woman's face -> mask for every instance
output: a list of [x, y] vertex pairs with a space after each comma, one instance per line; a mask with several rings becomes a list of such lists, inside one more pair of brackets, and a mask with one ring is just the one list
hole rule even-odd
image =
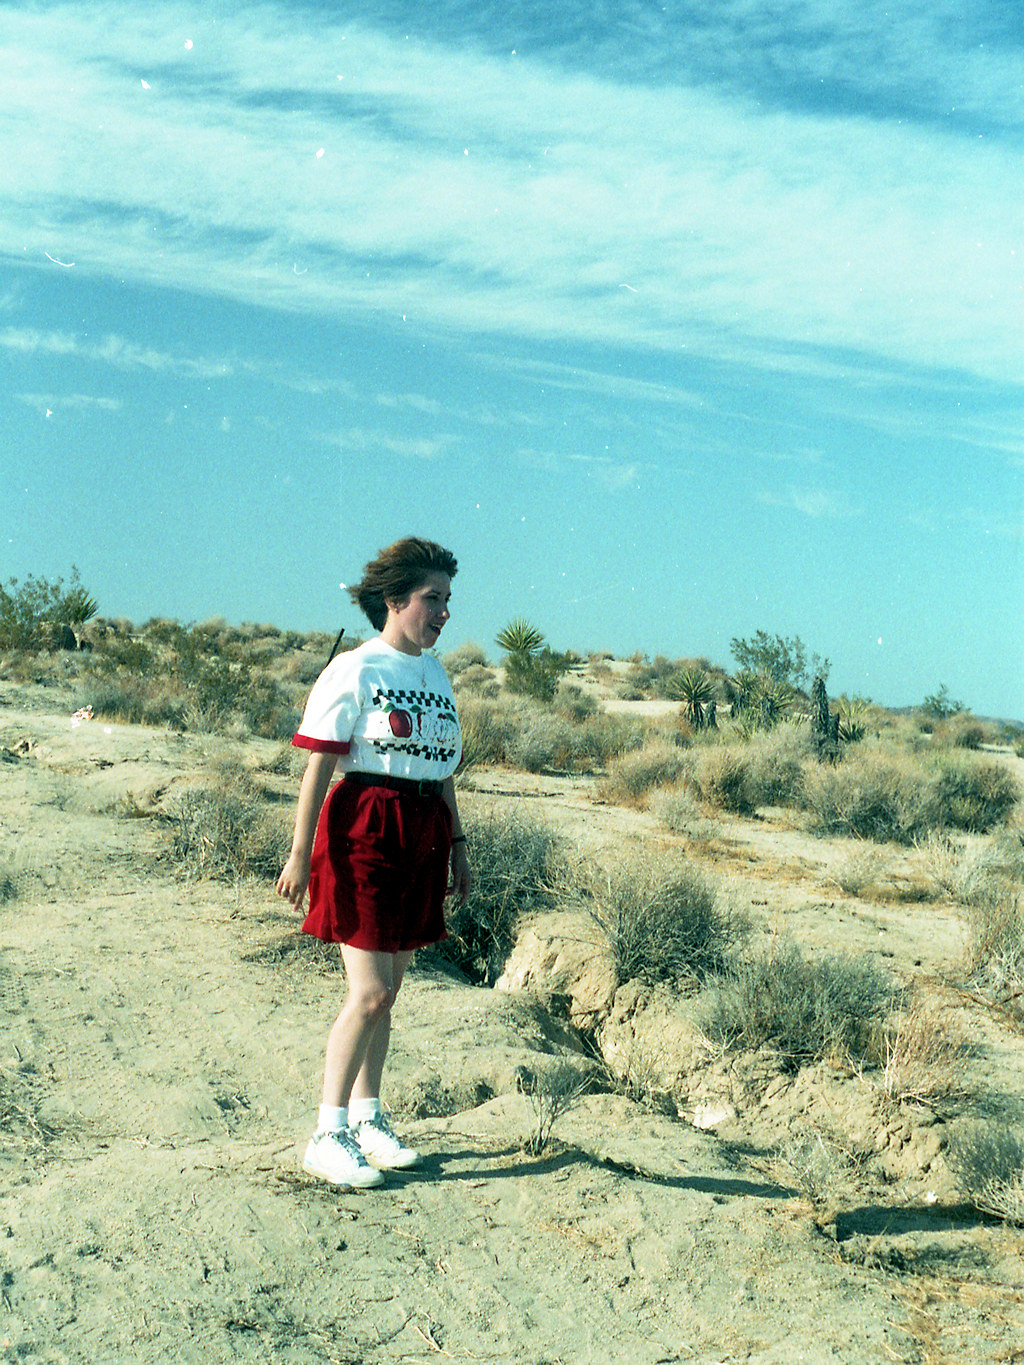
[[388, 617], [381, 634], [386, 643], [404, 653], [416, 655], [434, 646], [449, 616], [448, 604], [451, 594], [449, 575], [441, 572], [429, 573], [423, 585], [414, 590], [404, 602], [388, 602]]

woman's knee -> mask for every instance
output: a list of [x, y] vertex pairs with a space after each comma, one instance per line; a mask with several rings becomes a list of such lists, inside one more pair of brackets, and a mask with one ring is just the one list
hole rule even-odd
[[350, 991], [347, 1002], [348, 1006], [366, 1020], [376, 1021], [388, 1014], [394, 1002], [396, 992], [381, 983], [380, 985], [366, 986]]

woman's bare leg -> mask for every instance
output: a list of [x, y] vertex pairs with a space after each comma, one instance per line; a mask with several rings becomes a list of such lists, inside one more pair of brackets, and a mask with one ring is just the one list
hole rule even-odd
[[[382, 1075], [390, 1041], [391, 1027], [391, 1010], [389, 1009], [380, 1019], [372, 1034], [363, 1063], [351, 1088], [351, 1098], [379, 1098], [381, 1091]], [[392, 956], [392, 974], [391, 1001], [392, 1007], [399, 992], [408, 964], [413, 956], [412, 952], [400, 952]]]
[[373, 1097], [379, 1095], [380, 1080], [390, 1038], [390, 1012], [412, 953], [393, 954], [363, 950], [342, 944], [341, 951], [348, 980], [348, 992], [343, 1006], [328, 1035], [325, 1061], [323, 1099], [325, 1105], [347, 1107], [350, 1097]]

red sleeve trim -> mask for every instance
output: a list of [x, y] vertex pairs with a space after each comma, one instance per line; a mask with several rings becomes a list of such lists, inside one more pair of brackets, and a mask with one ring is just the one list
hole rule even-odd
[[292, 745], [316, 752], [323, 752], [346, 755], [350, 752], [351, 746], [350, 742], [344, 742], [330, 741], [313, 738], [297, 733], [292, 740]]

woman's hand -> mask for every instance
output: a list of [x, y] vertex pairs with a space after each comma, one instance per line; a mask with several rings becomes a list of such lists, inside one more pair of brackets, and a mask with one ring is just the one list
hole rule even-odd
[[464, 902], [468, 899], [472, 886], [473, 879], [465, 842], [461, 841], [453, 844], [451, 854], [451, 882], [450, 891], [456, 895]]
[[296, 909], [300, 908], [309, 882], [310, 870], [309, 859], [293, 853], [289, 858], [276, 883], [276, 892]]

